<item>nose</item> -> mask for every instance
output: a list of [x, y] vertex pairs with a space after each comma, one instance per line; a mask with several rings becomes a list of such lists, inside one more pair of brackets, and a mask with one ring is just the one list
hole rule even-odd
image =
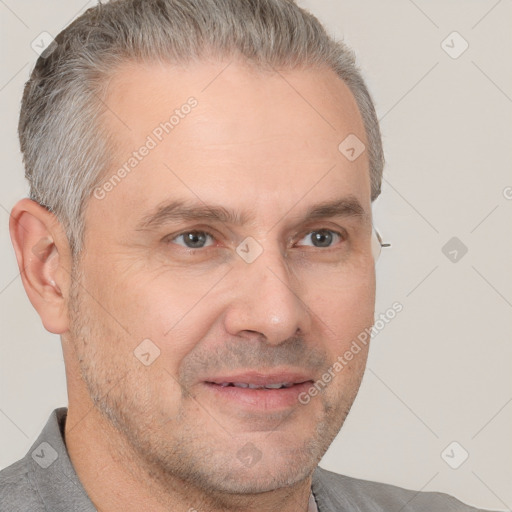
[[294, 336], [308, 331], [311, 318], [309, 309], [300, 297], [303, 291], [298, 280], [291, 272], [281, 253], [277, 250], [272, 254], [267, 249], [257, 260], [249, 264], [242, 261], [238, 262], [239, 267], [235, 273], [235, 282], [232, 298], [225, 313], [225, 328], [232, 336], [252, 337], [257, 336], [264, 339], [268, 344], [278, 344]]

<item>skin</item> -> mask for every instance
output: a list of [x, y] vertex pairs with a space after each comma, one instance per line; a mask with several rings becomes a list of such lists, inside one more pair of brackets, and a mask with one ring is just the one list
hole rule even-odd
[[[70, 403], [64, 436], [75, 471], [98, 510], [209, 511], [306, 511], [313, 470], [341, 427], [359, 388], [368, 352], [364, 347], [307, 406], [299, 403], [278, 407], [260, 400], [228, 398], [204, 380], [240, 371], [299, 371], [315, 382], [373, 321], [375, 293], [374, 262], [370, 250], [371, 222], [370, 180], [366, 153], [351, 163], [337, 150], [340, 143], [350, 132], [366, 143], [363, 124], [352, 94], [331, 70], [311, 68], [265, 73], [237, 60], [194, 64], [182, 69], [167, 65], [128, 63], [114, 73], [103, 101], [110, 107], [102, 121], [114, 136], [115, 149], [107, 180], [169, 115], [192, 95], [199, 103], [104, 199], [91, 198], [86, 206], [84, 250], [79, 260], [73, 262], [63, 227], [50, 212], [25, 198], [12, 210], [11, 233], [26, 292], [48, 330], [61, 335]], [[247, 217], [242, 224], [203, 218], [171, 219], [150, 228], [137, 229], [142, 220], [169, 200], [220, 206]], [[361, 214], [304, 218], [314, 205], [341, 199], [359, 203]], [[244, 261], [235, 250], [247, 236], [255, 239], [263, 251], [251, 264]], [[160, 355], [146, 367], [133, 353], [145, 338], [158, 347]], [[186, 248], [181, 232], [204, 230], [212, 235], [205, 248]], [[331, 246], [315, 247], [310, 233], [330, 229]]]

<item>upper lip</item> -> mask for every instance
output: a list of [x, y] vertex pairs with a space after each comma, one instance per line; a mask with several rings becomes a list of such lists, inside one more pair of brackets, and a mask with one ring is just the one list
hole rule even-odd
[[206, 382], [218, 384], [225, 383], [244, 383], [262, 386], [268, 384], [290, 383], [297, 384], [313, 380], [311, 375], [302, 371], [285, 370], [277, 371], [257, 371], [252, 370], [248, 371], [242, 371], [230, 374], [224, 374], [208, 377], [202, 380]]

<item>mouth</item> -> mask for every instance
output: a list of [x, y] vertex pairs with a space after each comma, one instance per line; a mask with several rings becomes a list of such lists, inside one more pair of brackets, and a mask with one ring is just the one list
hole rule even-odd
[[227, 387], [231, 386], [245, 389], [249, 388], [250, 389], [276, 389], [289, 388], [297, 384], [291, 383], [284, 382], [286, 383], [265, 384], [261, 385], [244, 382], [223, 382], [219, 383], [211, 382], [207, 382], [207, 384], [211, 384], [218, 385], [221, 387]]
[[214, 394], [216, 399], [235, 404], [239, 407], [265, 411], [290, 408], [299, 404], [299, 395], [309, 389], [314, 382], [310, 376], [303, 373], [287, 372], [262, 373], [257, 372], [246, 372], [241, 374], [210, 377], [202, 382], [208, 391]]

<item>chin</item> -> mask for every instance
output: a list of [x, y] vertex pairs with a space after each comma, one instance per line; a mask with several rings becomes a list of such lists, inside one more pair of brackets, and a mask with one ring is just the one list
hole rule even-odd
[[256, 494], [268, 492], [283, 488], [292, 487], [302, 482], [311, 476], [325, 450], [323, 446], [313, 440], [309, 440], [296, 443], [279, 442], [274, 444], [267, 441], [266, 449], [261, 454], [249, 441], [245, 446], [245, 450], [241, 455], [239, 450], [235, 457], [226, 458], [226, 454], [211, 460], [211, 467], [206, 475], [203, 467], [196, 474], [196, 484], [203, 488], [208, 487], [211, 493], [215, 492], [231, 494]]
[[256, 468], [247, 468], [243, 470], [235, 469], [231, 475], [218, 481], [215, 487], [217, 491], [230, 494], [258, 494], [268, 492], [287, 487], [292, 487], [302, 482], [310, 476], [316, 467], [317, 463], [312, 464], [309, 460], [309, 464], [298, 466], [294, 464], [286, 463], [278, 465], [262, 466], [256, 470]]

